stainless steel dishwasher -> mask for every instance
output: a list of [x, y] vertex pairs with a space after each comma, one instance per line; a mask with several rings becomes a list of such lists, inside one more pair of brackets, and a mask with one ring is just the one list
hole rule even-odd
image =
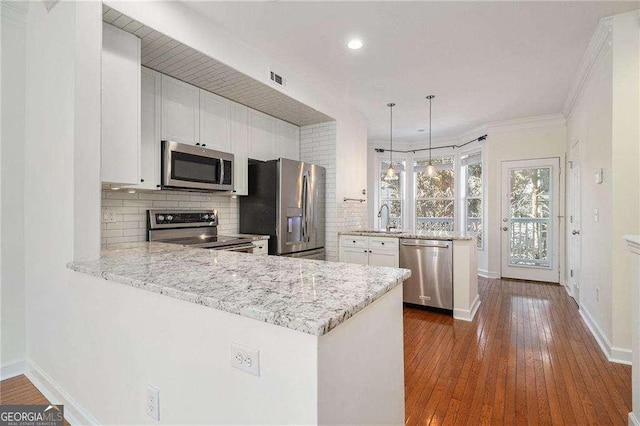
[[438, 308], [449, 310], [453, 310], [453, 267], [452, 241], [411, 239], [400, 239], [399, 262], [399, 267], [410, 269], [412, 273], [411, 277], [404, 282], [403, 291], [403, 299], [405, 303]]

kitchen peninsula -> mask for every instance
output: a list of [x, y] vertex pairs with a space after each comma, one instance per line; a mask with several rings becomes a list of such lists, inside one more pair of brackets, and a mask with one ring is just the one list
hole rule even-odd
[[[143, 396], [146, 384], [157, 387], [162, 394], [162, 421], [168, 423], [297, 423], [301, 424], [382, 423], [398, 424], [404, 421], [403, 337], [402, 326], [402, 283], [412, 273], [405, 269], [366, 266], [198, 249], [162, 243], [133, 243], [104, 249], [99, 260], [79, 261], [69, 263], [80, 299], [93, 313], [82, 327], [96, 341], [112, 343], [99, 347], [112, 356], [112, 364], [123, 370], [110, 373], [120, 389], [129, 388]], [[258, 350], [258, 376], [234, 368], [234, 347]], [[123, 414], [95, 415], [113, 422], [144, 422], [145, 414], [137, 403], [126, 402], [123, 397]], [[128, 377], [126, 365], [135, 365], [144, 371], [141, 377]], [[119, 354], [117, 349], [104, 346], [126, 347], [127, 354]]]

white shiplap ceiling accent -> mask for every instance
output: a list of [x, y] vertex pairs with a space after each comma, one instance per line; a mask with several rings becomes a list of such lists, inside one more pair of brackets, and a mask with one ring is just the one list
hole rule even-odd
[[296, 125], [301, 126], [333, 121], [334, 119], [294, 99], [279, 91], [185, 45], [103, 4], [103, 21], [122, 29], [140, 38], [142, 65], [249, 107]]

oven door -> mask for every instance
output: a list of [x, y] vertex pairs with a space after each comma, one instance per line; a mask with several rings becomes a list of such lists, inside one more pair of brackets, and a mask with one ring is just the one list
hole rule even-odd
[[247, 253], [252, 254], [255, 247], [253, 244], [247, 244], [245, 245], [239, 245], [235, 246], [223, 247], [212, 248], [210, 249], [217, 250], [230, 251], [243, 253]]
[[162, 141], [162, 159], [161, 163], [162, 175], [161, 187], [165, 189], [211, 190], [233, 190], [233, 154], [222, 152], [200, 147], [169, 141]]

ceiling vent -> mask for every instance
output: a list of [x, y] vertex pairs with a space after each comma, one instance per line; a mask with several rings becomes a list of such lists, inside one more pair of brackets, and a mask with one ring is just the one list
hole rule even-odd
[[273, 71], [270, 71], [270, 80], [276, 84], [280, 86], [284, 87], [286, 86], [286, 82], [285, 78]]

